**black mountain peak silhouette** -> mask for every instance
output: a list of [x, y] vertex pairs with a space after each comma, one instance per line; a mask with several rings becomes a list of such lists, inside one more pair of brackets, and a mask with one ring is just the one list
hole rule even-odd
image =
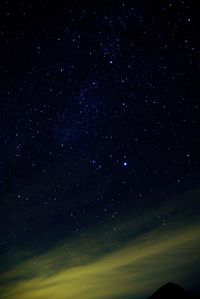
[[169, 282], [160, 288], [147, 299], [200, 299], [200, 296], [190, 291], [188, 291], [176, 284], [171, 282]]

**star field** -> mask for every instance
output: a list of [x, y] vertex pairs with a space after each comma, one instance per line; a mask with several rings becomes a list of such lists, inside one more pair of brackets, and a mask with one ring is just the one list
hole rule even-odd
[[[131, 221], [142, 215], [153, 215], [149, 222], [142, 225], [138, 232], [133, 224], [131, 230], [135, 231], [131, 239], [155, 230], [168, 235], [173, 222], [173, 233], [179, 235], [176, 220], [182, 227], [194, 219], [198, 218], [199, 203], [194, 210], [193, 200], [183, 206], [175, 205], [179, 197], [199, 189], [200, 161], [199, 156], [200, 140], [199, 63], [199, 25], [198, 4], [190, 1], [112, 1], [108, 2], [96, 1], [38, 2], [21, 0], [16, 3], [12, 1], [2, 1], [0, 12], [0, 86], [0, 159], [1, 229], [0, 252], [3, 258], [4, 271], [17, 264], [26, 260], [26, 255], [18, 253], [30, 251], [35, 254], [48, 250], [63, 240], [73, 240], [84, 242], [85, 238], [94, 239], [94, 231], [103, 229], [109, 232], [110, 251], [122, 248], [130, 237], [130, 225], [124, 219]], [[125, 234], [121, 237], [122, 226], [128, 227]], [[95, 247], [98, 242], [95, 235]], [[37, 299], [46, 297], [33, 297]]]

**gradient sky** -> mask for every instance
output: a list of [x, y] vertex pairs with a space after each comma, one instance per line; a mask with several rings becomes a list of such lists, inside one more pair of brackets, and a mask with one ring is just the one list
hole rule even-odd
[[[197, 289], [199, 284], [198, 278], [200, 273], [199, 267], [200, 231], [199, 219], [194, 211], [199, 205], [200, 190], [189, 192], [179, 198], [174, 198], [174, 207], [167, 204], [158, 206], [152, 211], [146, 211], [139, 216], [132, 214], [126, 215], [126, 219], [121, 219], [117, 232], [113, 233], [108, 222], [90, 231], [88, 235], [81, 239], [71, 238], [63, 240], [47, 250], [42, 252], [16, 252], [14, 256], [4, 258], [20, 259], [1, 275], [0, 279], [2, 283], [1, 298], [21, 299], [62, 298], [130, 298], [142, 298], [167, 281], [174, 281], [187, 287]], [[167, 228], [160, 228], [154, 223], [158, 210], [162, 218], [167, 213], [172, 215], [169, 220]], [[184, 210], [184, 214], [179, 214], [179, 210]]]
[[0, 299], [115, 299], [144, 299], [162, 285], [170, 281], [199, 292], [200, 262], [200, 160], [199, 47], [199, 24], [198, 5], [189, 1], [106, 1], [58, 1], [52, 4], [47, 1], [20, 1], [1, 1], [0, 8], [0, 222]]

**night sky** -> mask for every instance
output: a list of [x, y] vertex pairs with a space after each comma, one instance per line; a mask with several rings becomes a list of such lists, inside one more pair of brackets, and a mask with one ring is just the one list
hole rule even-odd
[[0, 1], [0, 260], [0, 299], [144, 299], [163, 284], [171, 281], [199, 292], [200, 264], [200, 94], [199, 70], [200, 64], [200, 25], [198, 1], [143, 1], [51, 1]]

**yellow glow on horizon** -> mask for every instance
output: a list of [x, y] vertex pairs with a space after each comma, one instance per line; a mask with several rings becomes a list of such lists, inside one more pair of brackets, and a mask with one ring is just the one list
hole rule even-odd
[[[200, 243], [200, 224], [196, 221], [187, 221], [179, 225], [173, 220], [167, 229], [161, 228], [152, 228], [149, 232], [138, 237], [133, 237], [124, 243], [123, 247], [118, 246], [117, 239], [122, 237], [126, 230], [129, 232], [134, 228], [130, 225], [131, 221], [128, 220], [123, 223], [121, 230], [114, 234], [103, 232], [97, 235], [94, 231], [87, 237], [78, 241], [68, 240], [44, 253], [32, 257], [2, 274], [0, 280], [5, 282], [1, 291], [1, 299], [73, 299], [77, 298], [86, 299], [101, 299], [126, 298], [129, 296], [140, 298], [150, 293], [153, 289], [161, 284], [173, 279], [180, 282], [187, 278], [187, 269], [194, 263], [199, 261]], [[112, 245], [109, 250], [109, 243]]]

